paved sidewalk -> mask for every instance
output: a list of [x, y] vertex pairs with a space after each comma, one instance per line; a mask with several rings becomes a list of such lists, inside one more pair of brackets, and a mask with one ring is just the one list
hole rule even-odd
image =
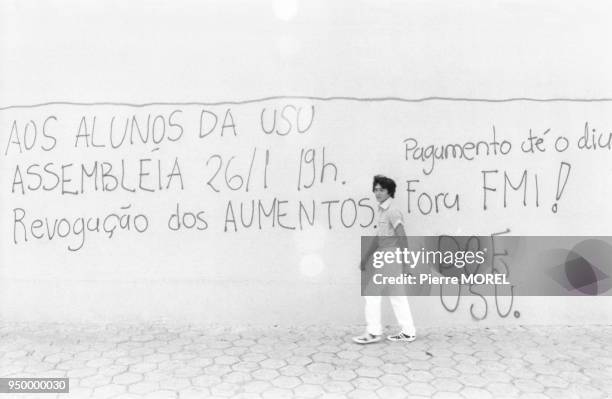
[[[198, 398], [205, 397], [278, 398], [344, 398], [407, 398], [415, 397], [455, 398], [547, 397], [556, 398], [612, 398], [612, 326], [566, 327], [526, 327], [421, 329], [418, 340], [412, 343], [385, 342], [363, 346], [353, 344], [349, 337], [362, 331], [360, 327], [330, 328], [315, 326], [303, 329], [278, 328], [258, 329], [166, 325], [161, 323], [135, 325], [15, 324], [0, 323], [0, 376], [70, 377], [70, 394], [20, 394], [18, 398]], [[0, 394], [1, 399], [10, 395]]]

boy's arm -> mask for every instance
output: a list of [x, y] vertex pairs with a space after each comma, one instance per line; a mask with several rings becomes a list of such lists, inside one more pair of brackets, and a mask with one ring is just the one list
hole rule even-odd
[[365, 270], [365, 265], [367, 261], [372, 255], [376, 250], [378, 246], [378, 237], [373, 237], [370, 242], [370, 244], [366, 250], [362, 255], [362, 256], [360, 264], [360, 270]]
[[389, 223], [393, 226], [394, 232], [394, 236], [398, 238], [398, 244], [402, 251], [405, 249], [408, 249], [408, 242], [405, 231], [403, 218], [401, 212], [397, 209], [393, 209], [388, 213], [388, 217]]
[[404, 223], [402, 215], [400, 211], [394, 208], [389, 214], [389, 221], [394, 229], [394, 235], [399, 238], [399, 243], [402, 249], [408, 247], [408, 243], [404, 226]]
[[[401, 237], [399, 239], [400, 243], [399, 243], [402, 250], [403, 251], [404, 249], [408, 249], [408, 242], [403, 223], [398, 223], [394, 229], [394, 233], [397, 237]], [[403, 272], [408, 272], [406, 273], [411, 274], [409, 270], [406, 269], [407, 265], [406, 264], [402, 262], [403, 268]]]
[[408, 248], [408, 242], [406, 234], [404, 228], [403, 223], [399, 223], [395, 228], [394, 230], [394, 234], [399, 237], [400, 237], [400, 244], [402, 248]]

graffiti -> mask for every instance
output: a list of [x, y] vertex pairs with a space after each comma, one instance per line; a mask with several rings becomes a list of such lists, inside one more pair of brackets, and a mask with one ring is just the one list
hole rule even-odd
[[[489, 250], [490, 255], [487, 262], [459, 268], [441, 263], [437, 264], [438, 271], [445, 276], [456, 276], [462, 274], [481, 274], [489, 272], [493, 274], [503, 273], [510, 278], [510, 267], [504, 258], [509, 255], [508, 248], [498, 251], [496, 244], [496, 237], [509, 234], [510, 228], [503, 231], [491, 234], [485, 242], [484, 237], [476, 236], [463, 237], [459, 236], [438, 236], [436, 248], [441, 251], [446, 250], [469, 250], [474, 251]], [[473, 298], [477, 301], [470, 303], [469, 312], [473, 320], [480, 321], [486, 319], [489, 314], [489, 300], [481, 290], [482, 286], [478, 284], [460, 284], [455, 294], [454, 304], [450, 305], [446, 302], [445, 285], [440, 286], [439, 296], [441, 304], [446, 311], [453, 313], [458, 310], [462, 297], [468, 297]], [[502, 318], [508, 317], [512, 311], [515, 297], [514, 286], [510, 285], [509, 294], [503, 295], [499, 290], [503, 289], [494, 284], [494, 299], [497, 315]], [[506, 310], [502, 309], [501, 299], [509, 296], [509, 303]], [[513, 314], [515, 318], [520, 318], [520, 312], [515, 310]]]

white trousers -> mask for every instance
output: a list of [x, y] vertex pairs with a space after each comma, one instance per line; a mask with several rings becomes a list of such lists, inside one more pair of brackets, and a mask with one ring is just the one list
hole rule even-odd
[[[390, 301], [396, 318], [402, 329], [402, 332], [408, 335], [415, 335], [416, 332], [408, 300], [406, 296], [388, 296]], [[382, 334], [381, 313], [381, 308], [382, 296], [364, 296], [365, 300], [365, 317], [367, 325], [367, 332], [371, 334], [378, 335]]]

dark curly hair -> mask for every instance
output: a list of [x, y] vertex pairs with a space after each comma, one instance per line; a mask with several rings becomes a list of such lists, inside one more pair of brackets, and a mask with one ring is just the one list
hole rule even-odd
[[394, 196], [396, 189], [396, 184], [394, 180], [385, 176], [381, 175], [376, 175], [373, 179], [372, 190], [373, 192], [376, 185], [379, 184], [382, 188], [387, 190], [390, 197], [394, 198]]

